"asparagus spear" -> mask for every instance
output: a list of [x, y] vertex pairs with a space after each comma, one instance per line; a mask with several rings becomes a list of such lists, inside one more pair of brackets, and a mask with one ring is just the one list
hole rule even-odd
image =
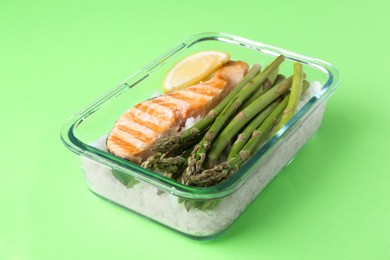
[[286, 77], [282, 74], [278, 74], [275, 80], [274, 84], [277, 84], [284, 80]]
[[[237, 153], [226, 161], [217, 165], [210, 169], [204, 171], [199, 174], [191, 176], [188, 181], [188, 185], [201, 187], [205, 187], [215, 185], [227, 179], [235, 173], [238, 169], [259, 147], [261, 143], [265, 141], [266, 138], [272, 137], [271, 131], [277, 124], [286, 108], [290, 98], [290, 92], [283, 99], [276, 107], [266, 118], [258, 128], [253, 132], [251, 137], [239, 153]], [[302, 93], [306, 91], [310, 84], [304, 79], [302, 87]]]
[[279, 74], [279, 68], [277, 68], [269, 77], [264, 83], [263, 86], [266, 90], [270, 89], [274, 84]]
[[231, 140], [242, 128], [246, 124], [261, 111], [276, 99], [280, 96], [288, 91], [292, 82], [292, 77], [289, 77], [278, 84], [259, 97], [248, 106], [242, 110], [239, 114], [237, 114], [225, 128], [218, 137], [213, 144], [207, 157], [208, 161], [208, 167], [212, 167], [216, 164], [219, 157], [222, 152], [225, 148], [231, 141]]
[[275, 71], [284, 60], [284, 56], [280, 55], [263, 71], [245, 85], [241, 91], [232, 99], [222, 112], [218, 116], [215, 121], [210, 128], [203, 137], [199, 144], [194, 147], [192, 154], [189, 158], [188, 165], [180, 179], [181, 183], [186, 183], [189, 177], [190, 176], [200, 171], [206, 158], [206, 154], [213, 140], [219, 133], [226, 124], [231, 117], [238, 109], [245, 100], [255, 91], [257, 86], [262, 85], [267, 78]]
[[260, 64], [254, 64], [251, 68], [246, 75], [228, 95], [213, 109], [209, 111], [207, 115], [201, 120], [192, 127], [182, 132], [177, 135], [170, 137], [163, 138], [154, 145], [152, 149], [155, 152], [165, 153], [170, 151], [174, 151], [178, 149], [178, 148], [187, 147], [191, 140], [209, 127], [213, 123], [215, 119], [222, 111], [226, 106], [246, 84], [251, 80], [260, 72], [261, 68]]
[[186, 157], [182, 155], [169, 157], [167, 154], [156, 153], [155, 155], [151, 156], [144, 162], [143, 162], [141, 166], [145, 168], [149, 169], [159, 174], [169, 178], [176, 179], [181, 172], [187, 167], [187, 157]]
[[278, 77], [279, 68], [277, 68], [277, 69], [270, 74], [270, 75], [265, 81], [261, 87], [257, 89], [255, 93], [248, 98], [242, 105], [241, 107], [244, 108], [246, 107], [264, 93], [276, 84], [276, 80]]
[[211, 186], [217, 184], [226, 179], [230, 177], [255, 151], [268, 134], [274, 125], [276, 120], [278, 119], [287, 105], [289, 97], [289, 93], [276, 107], [266, 118], [262, 124], [253, 132], [251, 137], [240, 152], [235, 156], [227, 161], [217, 165], [210, 169], [204, 171], [199, 174], [191, 176], [190, 177], [187, 183], [187, 185], [203, 187]]
[[286, 109], [283, 113], [282, 117], [275, 131], [276, 132], [291, 119], [291, 117], [295, 114], [299, 100], [300, 97], [302, 92], [302, 88], [304, 77], [303, 71], [302, 68], [302, 64], [298, 62], [295, 62], [294, 65], [293, 84], [292, 82], [291, 93], [290, 98]]
[[234, 157], [242, 148], [244, 146], [254, 130], [259, 127], [259, 126], [269, 114], [277, 105], [281, 101], [277, 100], [274, 102], [265, 109], [254, 118], [245, 128], [238, 136], [231, 148], [228, 156], [228, 160]]

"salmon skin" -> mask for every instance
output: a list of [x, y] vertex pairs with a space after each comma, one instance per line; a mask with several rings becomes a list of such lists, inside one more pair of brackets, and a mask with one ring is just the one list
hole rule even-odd
[[178, 90], [172, 91], [154, 98], [145, 101], [136, 105], [124, 113], [115, 124], [106, 141], [107, 148], [110, 153], [135, 163], [140, 164], [152, 154], [151, 149], [158, 139], [176, 134], [185, 123], [187, 119], [191, 117], [204, 116], [222, 100], [243, 78], [247, 72], [249, 66], [247, 63], [239, 61], [230, 61], [214, 72], [210, 79], [204, 82]]

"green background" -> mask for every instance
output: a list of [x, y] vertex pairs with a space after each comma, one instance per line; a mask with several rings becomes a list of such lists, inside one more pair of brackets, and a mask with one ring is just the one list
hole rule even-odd
[[[388, 1], [277, 1], [213, 1], [199, 0], [187, 3], [183, 1], [85, 1], [0, 1], [0, 84], [1, 142], [0, 151], [2, 167], [0, 177], [0, 259], [176, 259], [184, 256], [188, 259], [390, 259], [390, 159], [389, 138], [390, 86], [389, 73], [390, 65]], [[220, 31], [234, 34], [328, 61], [339, 69], [342, 83], [329, 101], [322, 127], [312, 139], [227, 232], [215, 240], [202, 242], [189, 239], [96, 197], [88, 190], [73, 154], [64, 147], [59, 138], [60, 129], [69, 116], [131, 74], [189, 35], [209, 31]]]

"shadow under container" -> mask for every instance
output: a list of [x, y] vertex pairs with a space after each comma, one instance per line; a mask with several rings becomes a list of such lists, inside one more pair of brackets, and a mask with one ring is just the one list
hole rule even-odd
[[[300, 148], [307, 142], [320, 126], [327, 100], [340, 83], [337, 70], [327, 62], [236, 36], [222, 33], [205, 33], [189, 37], [154, 61], [72, 116], [63, 127], [61, 135], [63, 143], [77, 155], [88, 185], [91, 191], [100, 196], [181, 233], [197, 239], [210, 239], [220, 234], [237, 219], [266, 186], [295, 155]], [[291, 76], [294, 61], [300, 61], [309, 82], [320, 82], [321, 90], [314, 96], [294, 115], [292, 119], [269, 140], [228, 180], [215, 186], [203, 188], [185, 186], [173, 180], [152, 172], [137, 165], [108, 153], [105, 146], [105, 139], [115, 123], [123, 113], [136, 104], [152, 97], [157, 92], [162, 92], [161, 82], [165, 74], [176, 62], [193, 53], [205, 50], [217, 50], [229, 52], [232, 60], [241, 60], [250, 64], [259, 63], [264, 67], [282, 53], [286, 58], [280, 67], [280, 73]]]

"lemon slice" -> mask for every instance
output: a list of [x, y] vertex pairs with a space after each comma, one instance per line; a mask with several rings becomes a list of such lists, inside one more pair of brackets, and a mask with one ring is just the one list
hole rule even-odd
[[219, 51], [201, 51], [203, 52], [198, 52], [186, 57], [174, 65], [167, 73], [163, 81], [163, 88], [165, 92], [184, 88], [191, 85], [195, 84], [203, 80], [209, 76], [213, 72], [224, 64], [229, 61], [230, 57], [230, 53]]

